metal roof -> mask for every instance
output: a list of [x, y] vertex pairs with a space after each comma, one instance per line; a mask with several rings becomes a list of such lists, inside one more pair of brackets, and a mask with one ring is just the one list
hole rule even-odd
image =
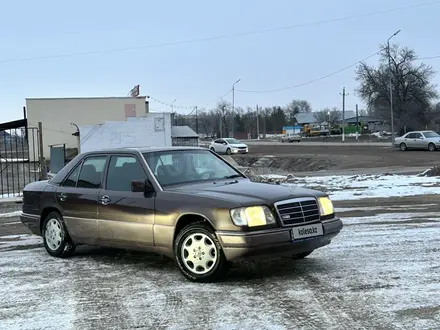
[[[358, 116], [358, 121], [369, 122], [369, 123], [378, 122], [383, 122], [383, 120], [382, 119], [368, 116]], [[355, 123], [357, 119], [355, 115], [354, 117], [346, 117], [345, 121], [347, 122], [351, 122]]]
[[[315, 116], [317, 112], [310, 112], [308, 113], [298, 113], [295, 117], [298, 123], [299, 124], [303, 124], [316, 123], [320, 122], [315, 118]], [[346, 110], [345, 113], [345, 118], [351, 118], [356, 116], [355, 111], [350, 110]], [[341, 121], [342, 119], [342, 111], [338, 111], [339, 114], [340, 112]]]
[[183, 138], [197, 138], [200, 136], [189, 127], [187, 126], [172, 126], [171, 130], [171, 134], [174, 139], [174, 137]]

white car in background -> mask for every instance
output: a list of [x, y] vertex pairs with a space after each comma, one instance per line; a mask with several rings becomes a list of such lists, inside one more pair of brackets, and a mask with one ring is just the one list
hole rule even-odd
[[395, 147], [399, 147], [403, 151], [414, 149], [434, 151], [440, 149], [440, 135], [433, 131], [413, 131], [407, 133], [401, 137], [396, 137], [394, 143]]
[[215, 152], [218, 153], [222, 153], [230, 155], [231, 154], [243, 154], [248, 153], [248, 146], [240, 141], [236, 139], [232, 138], [220, 138], [222, 139], [217, 139], [212, 142], [211, 143], [209, 147], [210, 150]]

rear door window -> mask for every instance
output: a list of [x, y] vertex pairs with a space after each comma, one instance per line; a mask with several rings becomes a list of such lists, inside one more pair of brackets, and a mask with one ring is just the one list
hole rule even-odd
[[101, 184], [104, 171], [107, 159], [107, 156], [94, 156], [92, 157], [88, 157], [84, 162], [81, 169], [77, 185], [78, 188], [89, 188], [94, 189], [101, 188]]

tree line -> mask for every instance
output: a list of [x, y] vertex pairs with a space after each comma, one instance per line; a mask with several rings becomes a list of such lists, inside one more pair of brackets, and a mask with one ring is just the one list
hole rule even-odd
[[[391, 121], [391, 113], [390, 109], [391, 97], [389, 80], [392, 80], [392, 89], [393, 112], [395, 131], [400, 132], [418, 129], [423, 129], [427, 126], [440, 125], [440, 105], [437, 101], [439, 97], [437, 86], [431, 83], [437, 72], [432, 67], [420, 61], [413, 49], [397, 45], [381, 45], [377, 65], [359, 64], [355, 70], [358, 87], [355, 92], [366, 103], [366, 108], [359, 111], [360, 116], [368, 115], [380, 119], [389, 125]], [[302, 112], [311, 113], [313, 108], [308, 100], [295, 99], [285, 106], [276, 105], [262, 108], [252, 107], [241, 108], [237, 106], [232, 112], [232, 103], [225, 101], [221, 101], [212, 109], [198, 111], [197, 116], [193, 113], [189, 115], [175, 114], [173, 125], [187, 125], [201, 134], [212, 136], [229, 136], [233, 129], [235, 134], [256, 136], [257, 130], [262, 134], [271, 134], [280, 133], [283, 126], [296, 125], [295, 115]], [[317, 122], [322, 122], [326, 121], [332, 124], [341, 121], [341, 109], [334, 107], [312, 111]]]

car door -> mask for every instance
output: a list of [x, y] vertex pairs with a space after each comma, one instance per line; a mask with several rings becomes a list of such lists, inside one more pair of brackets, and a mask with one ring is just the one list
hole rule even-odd
[[215, 152], [220, 153], [225, 152], [224, 144], [224, 140], [222, 139], [218, 139], [214, 141], [214, 144]]
[[136, 246], [150, 246], [154, 245], [153, 233], [154, 217], [154, 204], [155, 200], [153, 195], [146, 196], [141, 192], [131, 192], [131, 180], [144, 179], [148, 179], [139, 159], [133, 155], [111, 155], [108, 165], [104, 187], [99, 193], [98, 206], [98, 223], [99, 237], [101, 244], [107, 245]]
[[416, 133], [410, 133], [405, 136], [404, 142], [407, 146], [407, 148], [414, 148], [416, 147], [415, 134]]
[[98, 155], [94, 156], [89, 156], [80, 163], [72, 171], [57, 189], [56, 194], [58, 206], [63, 215], [69, 234], [76, 243], [93, 244], [97, 243], [98, 237], [97, 215], [98, 207], [98, 194], [102, 185], [103, 175], [107, 159], [107, 155]]
[[428, 145], [428, 144], [424, 137], [421, 133], [414, 133], [415, 135], [415, 139], [414, 145], [415, 143], [415, 148], [420, 149], [427, 149]]

